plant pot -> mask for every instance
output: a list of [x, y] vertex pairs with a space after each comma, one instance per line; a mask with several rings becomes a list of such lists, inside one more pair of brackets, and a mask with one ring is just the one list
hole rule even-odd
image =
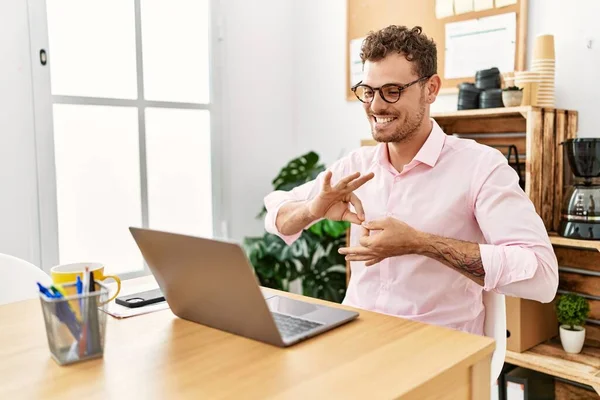
[[513, 107], [520, 106], [522, 102], [523, 98], [523, 92], [520, 90], [508, 90], [502, 92], [502, 100], [505, 107]]
[[581, 352], [585, 339], [585, 327], [577, 326], [573, 327], [577, 330], [569, 330], [566, 325], [560, 325], [560, 337], [563, 348], [568, 353], [576, 354]]

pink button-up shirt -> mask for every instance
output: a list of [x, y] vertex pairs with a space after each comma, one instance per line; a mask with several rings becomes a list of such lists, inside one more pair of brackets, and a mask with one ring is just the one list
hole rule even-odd
[[[542, 221], [529, 199], [519, 186], [517, 175], [500, 151], [473, 141], [446, 135], [434, 120], [433, 128], [427, 140], [411, 162], [399, 173], [390, 163], [386, 144], [362, 147], [334, 163], [329, 169], [333, 173], [332, 184], [344, 176], [357, 172], [364, 174], [374, 171], [374, 178], [355, 191], [362, 202], [367, 221], [389, 216], [403, 221], [418, 230], [445, 237], [478, 243], [485, 274], [483, 287], [434, 259], [415, 254], [389, 258], [371, 267], [365, 267], [364, 262], [351, 262], [351, 278], [343, 304], [483, 335], [485, 312], [482, 301], [482, 290], [547, 302], [554, 298], [558, 284], [557, 260]], [[265, 197], [267, 212], [265, 223], [266, 230], [281, 237], [289, 245], [301, 235], [284, 236], [277, 230], [275, 222], [279, 208], [288, 202], [311, 199], [319, 193], [324, 173], [313, 180], [288, 192], [276, 191]], [[351, 228], [351, 245], [358, 245], [360, 227], [353, 224]]]

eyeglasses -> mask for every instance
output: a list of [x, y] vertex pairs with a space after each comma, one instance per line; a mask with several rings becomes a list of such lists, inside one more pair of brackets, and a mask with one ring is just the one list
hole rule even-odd
[[404, 85], [390, 84], [386, 84], [378, 88], [373, 88], [360, 82], [351, 88], [351, 89], [359, 100], [364, 103], [370, 103], [374, 98], [376, 90], [378, 91], [382, 99], [388, 103], [396, 103], [400, 98], [402, 91], [417, 83], [430, 78], [430, 76], [425, 76]]

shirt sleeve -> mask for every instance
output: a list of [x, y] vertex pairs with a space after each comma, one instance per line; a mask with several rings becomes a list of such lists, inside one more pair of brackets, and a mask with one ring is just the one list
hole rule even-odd
[[554, 299], [558, 286], [558, 264], [553, 248], [542, 220], [536, 212], [532, 202], [519, 186], [518, 175], [499, 151], [493, 150], [491, 154], [486, 154], [476, 170], [474, 205], [474, 213], [487, 244], [480, 244], [481, 259], [485, 271], [484, 290], [492, 290], [506, 295], [534, 300], [546, 303]]
[[[267, 212], [265, 218], [265, 228], [267, 232], [279, 236], [286, 244], [290, 245], [301, 236], [302, 231], [292, 235], [284, 235], [277, 229], [276, 222], [278, 213], [281, 207], [291, 202], [304, 201], [314, 198], [320, 191], [323, 181], [325, 173], [328, 170], [332, 171], [332, 177], [331, 184], [335, 185], [336, 182], [347, 174], [347, 166], [349, 158], [344, 158], [337, 161], [325, 171], [322, 172], [313, 180], [296, 187], [289, 191], [276, 190], [270, 193], [264, 198], [264, 202]], [[305, 229], [319, 221], [315, 221], [310, 225], [306, 226]]]

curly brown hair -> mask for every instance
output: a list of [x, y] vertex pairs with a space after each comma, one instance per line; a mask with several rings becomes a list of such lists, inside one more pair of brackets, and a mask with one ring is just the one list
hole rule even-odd
[[416, 74], [420, 77], [428, 77], [437, 73], [437, 50], [435, 42], [422, 33], [422, 29], [419, 25], [410, 29], [405, 26], [392, 25], [375, 32], [371, 31], [363, 42], [360, 56], [364, 65], [366, 61], [378, 61], [390, 54], [396, 53], [404, 55], [408, 61], [414, 62], [413, 67]]

